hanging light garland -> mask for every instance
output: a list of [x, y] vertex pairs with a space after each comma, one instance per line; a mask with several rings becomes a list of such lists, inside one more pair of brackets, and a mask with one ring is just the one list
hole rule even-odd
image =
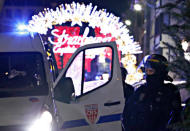
[[111, 13], [107, 13], [105, 9], [97, 10], [97, 6], [93, 7], [91, 3], [88, 5], [81, 4], [73, 2], [72, 4], [67, 4], [63, 5], [63, 4], [56, 8], [55, 10], [47, 8], [45, 9], [37, 15], [32, 16], [32, 20], [30, 20], [28, 26], [28, 30], [31, 32], [39, 32], [37, 33], [46, 35], [48, 31], [48, 30], [53, 28], [53, 25], [61, 25], [67, 22], [71, 22], [71, 26], [77, 25], [82, 26], [83, 21], [84, 22], [89, 23], [89, 27], [96, 28], [94, 27], [98, 27], [102, 30], [101, 31], [102, 34], [106, 34], [111, 33], [112, 37], [116, 38], [116, 42], [119, 46], [118, 47], [120, 51], [121, 49], [122, 54], [137, 54], [142, 53], [139, 43], [135, 42], [132, 36], [129, 36], [129, 31], [124, 23], [120, 22], [120, 18], [115, 16]]

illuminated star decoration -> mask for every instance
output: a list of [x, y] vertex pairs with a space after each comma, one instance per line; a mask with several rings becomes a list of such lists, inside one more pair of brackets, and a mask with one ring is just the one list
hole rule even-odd
[[67, 22], [71, 22], [71, 26], [77, 25], [82, 26], [82, 22], [84, 22], [89, 23], [89, 27], [95, 28], [96, 27], [100, 27], [101, 31], [101, 33], [106, 34], [111, 33], [112, 37], [116, 38], [116, 42], [119, 46], [119, 50], [124, 54], [137, 54], [142, 53], [139, 43], [135, 42], [132, 36], [129, 36], [129, 31], [124, 23], [120, 22], [120, 18], [115, 16], [111, 13], [107, 13], [105, 9], [97, 10], [97, 6], [93, 7], [91, 3], [88, 5], [81, 4], [73, 2], [72, 4], [67, 4], [63, 5], [63, 4], [56, 8], [55, 10], [47, 8], [45, 9], [37, 15], [32, 16], [32, 20], [30, 20], [28, 26], [28, 30], [31, 32], [37, 32], [40, 34], [46, 34], [48, 30], [53, 28], [53, 25], [62, 25], [62, 24]]

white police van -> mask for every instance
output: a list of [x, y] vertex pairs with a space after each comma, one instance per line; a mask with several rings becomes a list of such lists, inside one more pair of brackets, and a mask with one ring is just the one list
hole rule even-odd
[[53, 103], [51, 95], [51, 89], [53, 86], [53, 82], [50, 74], [48, 62], [39, 37], [35, 37], [33, 38], [28, 35], [20, 35], [12, 33], [8, 33], [4, 34], [0, 34], [0, 106], [0, 131], [32, 131], [45, 130], [51, 126], [51, 116], [50, 112], [53, 113]]
[[[121, 130], [121, 123], [120, 119], [124, 104], [123, 88], [121, 76], [120, 65], [118, 58], [117, 48], [115, 42], [92, 44], [86, 45], [77, 49], [65, 67], [54, 82], [45, 51], [39, 37], [19, 36], [11, 35], [1, 36], [0, 47], [0, 105], [1, 103], [0, 112], [1, 117], [0, 120], [0, 130], [7, 131], [5, 130], [24, 131], [92, 131], [117, 131]], [[90, 65], [92, 70], [88, 70]]]
[[[55, 102], [57, 111], [58, 121], [58, 125], [59, 129], [63, 130], [74, 131], [89, 131], [93, 130], [100, 131], [117, 131], [121, 130], [121, 124], [120, 119], [122, 111], [123, 111], [124, 103], [123, 89], [121, 75], [120, 66], [118, 58], [117, 48], [115, 43], [103, 43], [99, 44], [92, 44], [86, 45], [78, 49], [73, 55], [64, 69], [60, 74], [56, 80], [54, 85], [55, 91], [54, 89]], [[94, 66], [90, 67], [94, 69], [92, 71], [96, 70], [95, 77], [89, 77], [94, 76], [94, 72], [88, 72], [87, 69], [91, 63], [89, 61], [89, 57], [94, 54], [99, 58], [99, 63]], [[109, 60], [103, 59], [106, 50], [110, 53], [107, 53]], [[96, 69], [97, 66], [99, 70]]]

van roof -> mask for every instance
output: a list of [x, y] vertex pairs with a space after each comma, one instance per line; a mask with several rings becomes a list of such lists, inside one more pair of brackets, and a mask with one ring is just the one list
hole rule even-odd
[[30, 34], [20, 35], [12, 33], [0, 33], [0, 52], [29, 52], [27, 51], [34, 52], [44, 52], [43, 50], [43, 46], [39, 36], [37, 35], [36, 35], [33, 37], [32, 38]]

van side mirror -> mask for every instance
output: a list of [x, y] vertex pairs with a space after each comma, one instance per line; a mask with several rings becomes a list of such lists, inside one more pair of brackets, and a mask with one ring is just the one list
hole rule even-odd
[[67, 103], [69, 104], [71, 100], [72, 93], [74, 93], [74, 85], [72, 79], [69, 77], [64, 77], [61, 79], [60, 80], [54, 89], [54, 99], [61, 102]]

